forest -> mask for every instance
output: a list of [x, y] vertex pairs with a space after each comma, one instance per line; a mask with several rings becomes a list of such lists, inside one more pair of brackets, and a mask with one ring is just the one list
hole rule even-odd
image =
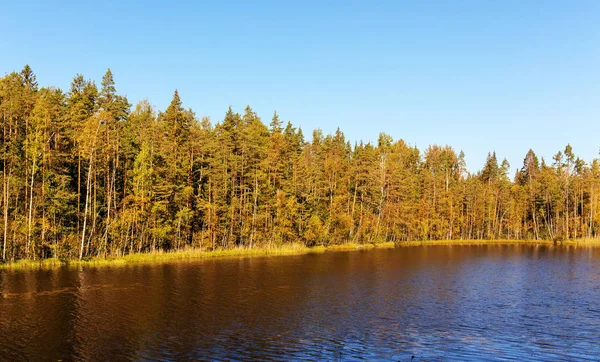
[[146, 99], [133, 106], [125, 96], [118, 94], [110, 68], [99, 84], [76, 74], [68, 90], [39, 86], [31, 67], [25, 66], [22, 71], [5, 74], [0, 80], [0, 114], [2, 118], [1, 151], [2, 190], [0, 230], [2, 261], [53, 258], [72, 259], [191, 248], [213, 250], [240, 247], [277, 247], [287, 243], [301, 243], [307, 246], [417, 240], [516, 239], [562, 240], [597, 237], [600, 227], [599, 207], [600, 165], [597, 159], [587, 162], [575, 156], [569, 144], [547, 162], [530, 150], [515, 175], [511, 175], [509, 163], [490, 152], [480, 172], [467, 172], [463, 154], [448, 146], [432, 145], [422, 150], [382, 133], [376, 143], [350, 143], [339, 129], [332, 135], [316, 129], [308, 136], [275, 113], [266, 125], [249, 106], [240, 114], [229, 108], [216, 124], [184, 107], [177, 90], [166, 110], [158, 111]]

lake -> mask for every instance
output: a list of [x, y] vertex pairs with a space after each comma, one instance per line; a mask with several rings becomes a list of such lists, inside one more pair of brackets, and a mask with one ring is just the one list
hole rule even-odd
[[114, 360], [118, 359], [167, 360], [221, 359], [232, 360], [364, 360], [426, 361], [437, 360], [598, 360], [600, 352], [600, 249], [536, 245], [472, 245], [468, 246], [424, 246], [288, 256], [201, 260], [148, 265], [73, 268], [33, 271], [0, 271], [0, 360]]

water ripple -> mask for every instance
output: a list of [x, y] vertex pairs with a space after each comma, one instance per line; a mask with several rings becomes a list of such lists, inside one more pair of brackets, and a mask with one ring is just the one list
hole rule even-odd
[[595, 360], [600, 354], [600, 309], [597, 305], [599, 299], [600, 252], [592, 250], [529, 247], [501, 246], [422, 247], [362, 252], [342, 252], [275, 258], [246, 258], [118, 268], [44, 271], [0, 274], [0, 360], [208, 360], [349, 360], [440, 361], [521, 360], [536, 361], [559, 360]]

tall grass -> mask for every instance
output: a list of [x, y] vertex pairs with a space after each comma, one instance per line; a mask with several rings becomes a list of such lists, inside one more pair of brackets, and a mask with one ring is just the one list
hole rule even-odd
[[600, 239], [579, 239], [577, 240], [558, 241], [542, 240], [437, 240], [369, 243], [363, 244], [353, 243], [325, 246], [307, 247], [302, 244], [294, 243], [268, 248], [247, 248], [243, 247], [208, 251], [195, 248], [190, 248], [178, 251], [159, 251], [144, 253], [139, 253], [120, 256], [96, 257], [79, 260], [75, 259], [71, 260], [52, 258], [37, 261], [31, 260], [21, 260], [0, 264], [0, 270], [24, 270], [47, 269], [62, 267], [98, 267], [161, 263], [174, 261], [219, 258], [254, 257], [271, 256], [298, 255], [312, 253], [323, 253], [329, 251], [345, 251], [378, 248], [411, 247], [411, 246], [460, 245], [518, 244], [557, 245], [589, 247], [600, 247]]
[[[228, 249], [222, 249], [210, 251], [202, 250], [195, 248], [190, 248], [178, 251], [159, 251], [144, 253], [139, 253], [120, 256], [116, 256], [85, 258], [81, 260], [74, 259], [70, 260], [64, 260], [53, 258], [39, 261], [29, 260], [20, 260], [4, 264], [0, 264], [0, 270], [18, 270], [45, 269], [61, 267], [83, 267], [118, 266], [138, 264], [145, 264], [184, 260], [220, 258], [249, 257], [294, 255], [313, 253], [321, 253], [331, 250], [351, 250], [374, 247], [374, 245], [350, 244], [339, 245], [324, 247], [326, 246], [307, 247], [298, 243], [293, 243], [269, 248], [247, 248], [243, 247]], [[377, 246], [380, 247], [394, 247], [393, 243], [385, 243]]]

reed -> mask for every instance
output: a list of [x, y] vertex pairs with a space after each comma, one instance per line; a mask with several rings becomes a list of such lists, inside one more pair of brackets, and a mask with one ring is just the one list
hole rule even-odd
[[472, 245], [500, 245], [504, 244], [573, 246], [582, 247], [600, 247], [600, 239], [579, 239], [577, 240], [556, 241], [546, 240], [438, 240], [366, 243], [362, 244], [356, 243], [349, 243], [324, 246], [307, 247], [299, 243], [291, 243], [273, 247], [253, 248], [242, 247], [207, 251], [196, 248], [190, 248], [178, 251], [160, 251], [131, 254], [120, 256], [103, 256], [88, 258], [81, 260], [52, 258], [40, 260], [21, 260], [0, 264], [0, 270], [25, 270], [48, 269], [63, 267], [113, 267], [129, 265], [162, 263], [176, 261], [221, 258], [256, 257], [295, 255], [341, 251], [361, 250], [377, 248], [384, 248], [445, 245], [449, 246]]
[[414, 241], [404, 241], [395, 243], [395, 247], [416, 246], [454, 245], [505, 245], [509, 244], [528, 245], [545, 245], [568, 246], [595, 247], [600, 246], [600, 239], [592, 238], [587, 238], [585, 239], [563, 240], [512, 240], [508, 239], [490, 240], [479, 239], [471, 240], [436, 240]]

